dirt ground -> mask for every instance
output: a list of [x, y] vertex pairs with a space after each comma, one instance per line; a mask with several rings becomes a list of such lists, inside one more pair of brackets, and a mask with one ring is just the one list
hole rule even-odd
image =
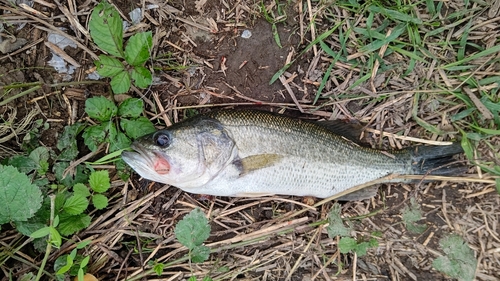
[[[134, 173], [128, 183], [115, 176], [110, 194], [111, 202], [107, 210], [94, 212], [92, 226], [72, 237], [74, 241], [89, 239], [93, 241], [86, 251], [92, 257], [87, 270], [101, 280], [149, 280], [186, 280], [191, 276], [210, 276], [215, 280], [455, 280], [432, 268], [432, 260], [445, 254], [438, 244], [440, 239], [452, 233], [462, 236], [478, 258], [476, 280], [500, 280], [499, 197], [491, 183], [444, 181], [405, 184], [382, 184], [372, 200], [342, 202], [342, 216], [351, 220], [355, 237], [362, 239], [380, 233], [377, 247], [369, 249], [367, 255], [341, 254], [337, 247], [339, 241], [328, 237], [324, 226], [316, 223], [325, 220], [333, 201], [313, 208], [305, 205], [302, 198], [287, 196], [259, 198], [214, 198], [204, 199], [161, 184], [146, 181]], [[387, 58], [388, 70], [378, 72], [374, 83], [366, 82], [353, 89], [345, 90], [359, 78], [356, 73], [341, 67], [334, 69], [318, 103], [312, 106], [320, 82], [331, 60], [315, 47], [299, 56], [311, 41], [311, 29], [298, 23], [307, 21], [306, 11], [300, 11], [298, 3], [286, 4], [286, 19], [276, 25], [282, 48], [273, 39], [272, 26], [255, 7], [259, 2], [245, 1], [185, 1], [145, 2], [156, 5], [143, 20], [143, 30], [153, 30], [154, 49], [151, 64], [156, 79], [153, 86], [145, 90], [132, 90], [126, 95], [144, 98], [147, 114], [159, 129], [183, 119], [185, 115], [222, 108], [256, 108], [278, 112], [306, 119], [356, 119], [368, 124], [370, 144], [375, 147], [398, 148], [413, 145], [407, 140], [382, 138], [373, 132], [379, 130], [394, 133], [405, 131], [405, 136], [444, 142], [460, 136], [455, 130], [438, 137], [426, 131], [408, 116], [412, 108], [412, 94], [404, 93], [425, 80], [426, 70], [422, 64], [406, 77], [401, 76], [408, 64], [394, 55]], [[12, 116], [18, 124], [26, 117], [28, 123], [0, 146], [2, 158], [21, 153], [26, 146], [43, 145], [57, 153], [56, 143], [65, 126], [78, 121], [88, 122], [84, 110], [84, 99], [98, 95], [111, 96], [107, 83], [65, 83], [65, 74], [59, 74], [47, 64], [51, 57], [50, 49], [44, 45], [50, 26], [44, 25], [39, 19], [57, 28], [61, 27], [96, 54], [101, 53], [81, 32], [75, 31], [62, 12], [62, 6], [78, 12], [76, 17], [84, 27], [95, 3], [90, 1], [34, 3], [34, 8], [47, 16], [41, 16], [27, 12], [13, 13], [6, 9], [12, 5], [1, 0], [4, 19], [14, 24], [6, 27], [6, 33], [29, 40], [27, 47], [1, 55], [0, 84], [42, 82], [40, 87], [0, 108], [4, 123]], [[206, 245], [215, 250], [208, 261], [200, 264], [191, 264], [185, 261], [166, 267], [161, 277], [151, 273], [144, 275], [152, 261], [167, 263], [183, 257], [187, 252], [174, 238], [173, 230], [177, 222], [197, 205], [210, 215], [212, 231]], [[423, 233], [416, 235], [407, 230], [401, 219], [402, 209], [410, 204], [410, 198], [415, 198], [424, 213], [420, 223], [428, 227]], [[92, 55], [80, 48], [66, 47], [65, 52], [81, 64], [71, 76], [71, 82], [88, 81], [87, 74], [94, 66]], [[0, 280], [9, 280], [6, 273], [13, 274], [15, 280], [33, 268], [15, 258], [1, 265]], [[57, 257], [72, 250], [70, 241], [51, 253], [46, 268], [50, 273]], [[430, 102], [419, 106], [429, 122], [442, 119]], [[44, 254], [28, 247], [22, 256], [38, 267]], [[124, 16], [140, 5], [134, 1], [113, 1]], [[2, 227], [0, 237], [3, 246], [7, 246], [16, 234], [12, 228]], [[270, 85], [270, 80], [291, 58], [296, 60], [279, 80]], [[316, 28], [326, 30], [334, 24], [326, 18], [318, 19]], [[400, 93], [385, 99], [369, 98], [383, 91]], [[21, 89], [5, 91], [2, 100], [15, 96]], [[80, 157], [85, 156], [89, 151], [80, 140]], [[469, 177], [476, 177], [477, 169], [470, 165]], [[332, 48], [337, 47], [337, 40], [325, 40]], [[248, 39], [241, 36], [245, 30], [252, 32]], [[25, 140], [30, 130], [36, 138]], [[359, 98], [361, 93], [369, 93], [366, 99]], [[106, 166], [112, 174], [114, 167]]]

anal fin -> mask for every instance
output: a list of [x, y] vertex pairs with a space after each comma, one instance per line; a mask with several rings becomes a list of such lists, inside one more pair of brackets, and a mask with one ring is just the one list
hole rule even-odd
[[349, 193], [338, 198], [336, 199], [339, 201], [355, 201], [368, 199], [373, 197], [377, 194], [379, 186], [375, 185], [376, 186], [372, 186], [364, 188], [360, 190], [355, 191], [351, 193]]

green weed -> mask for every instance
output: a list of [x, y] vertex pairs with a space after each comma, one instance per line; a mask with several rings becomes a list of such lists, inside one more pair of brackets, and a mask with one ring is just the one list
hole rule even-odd
[[402, 216], [403, 222], [408, 230], [411, 232], [419, 234], [425, 231], [427, 227], [425, 225], [419, 224], [417, 222], [422, 219], [422, 213], [419, 206], [416, 202], [414, 198], [410, 198], [410, 205], [405, 207], [402, 212]]
[[442, 238], [439, 243], [446, 255], [436, 258], [433, 262], [433, 267], [439, 271], [444, 273], [453, 278], [455, 278], [459, 281], [470, 281], [474, 280], [477, 263], [477, 261], [472, 250], [467, 245], [461, 237], [456, 235], [450, 235], [450, 236]]
[[[189, 251], [186, 257], [190, 262], [197, 263], [201, 263], [208, 260], [211, 250], [207, 246], [203, 245], [204, 241], [209, 237], [211, 228], [205, 215], [199, 208], [193, 210], [177, 223], [174, 231], [176, 239], [184, 246], [188, 248]], [[159, 277], [162, 273], [165, 266], [163, 263], [151, 262], [152, 272], [155, 272]], [[205, 281], [209, 281], [213, 280], [208, 276], [206, 276], [201, 280]], [[197, 280], [196, 276], [191, 276], [188, 280], [193, 281]], [[185, 258], [175, 261], [176, 262], [184, 259]]]
[[[268, 8], [262, 1], [259, 6], [260, 7], [260, 11], [263, 15], [266, 20], [271, 24], [273, 37], [275, 41], [279, 48], [282, 48], [281, 40], [278, 31], [277, 24], [286, 21], [287, 17], [286, 13], [284, 9], [286, 4], [279, 1], [275, 0], [273, 4]], [[275, 10], [272, 8], [276, 8]]]
[[[132, 82], [139, 88], [147, 88], [152, 82], [152, 74], [144, 65], [149, 59], [152, 46], [152, 32], [140, 32], [130, 37], [124, 49], [122, 21], [118, 12], [112, 5], [105, 1], [103, 1], [94, 8], [89, 23], [89, 27], [92, 38], [99, 48], [111, 55], [100, 55], [99, 60], [94, 62], [97, 68], [97, 73], [102, 76], [111, 78], [111, 87], [114, 93], [124, 93], [128, 91]], [[124, 59], [128, 66], [125, 66], [120, 59]]]
[[[183, 245], [187, 247], [189, 251], [188, 255], [191, 262], [198, 263], [206, 261], [210, 254], [210, 250], [207, 246], [203, 245], [204, 241], [209, 237], [211, 228], [205, 215], [199, 208], [193, 210], [180, 221], [177, 224], [174, 231], [176, 239]], [[196, 280], [196, 277], [192, 276], [189, 280]]]
[[[343, 220], [340, 215], [341, 210], [341, 206], [337, 203], [335, 203], [330, 211], [328, 215], [328, 220], [329, 224], [326, 228], [328, 234], [331, 239], [337, 236], [340, 236], [338, 247], [340, 252], [344, 254], [351, 252], [355, 253], [359, 256], [364, 256], [369, 248], [375, 248], [378, 246], [378, 242], [375, 238], [371, 237], [358, 237], [357, 239], [350, 237], [352, 229], [351, 227], [346, 227]], [[379, 236], [374, 232], [372, 236]]]
[[[109, 142], [110, 146], [109, 151], [112, 152], [129, 147], [131, 143], [131, 140], [152, 132], [156, 130], [154, 126], [149, 119], [141, 116], [143, 109], [143, 100], [135, 98], [129, 98], [117, 106], [111, 101], [101, 96], [86, 99], [85, 110], [89, 117], [95, 119], [99, 124], [86, 127], [82, 136], [86, 145], [93, 151], [97, 150], [100, 144]], [[119, 127], [115, 124], [119, 123]]]
[[79, 280], [84, 280], [84, 275], [87, 270], [87, 266], [90, 260], [90, 256], [83, 256], [77, 254], [78, 250], [85, 248], [85, 247], [92, 242], [88, 240], [76, 244], [76, 247], [72, 250], [70, 254], [59, 256], [56, 260], [54, 264], [54, 269], [59, 279], [64, 280], [64, 274], [67, 273], [71, 276], [77, 276]]

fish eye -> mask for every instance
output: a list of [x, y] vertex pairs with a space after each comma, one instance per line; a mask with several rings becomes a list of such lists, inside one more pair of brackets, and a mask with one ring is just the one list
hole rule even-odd
[[167, 147], [170, 145], [171, 141], [171, 140], [168, 134], [161, 132], [156, 133], [153, 138], [155, 143], [155, 144], [161, 147]]

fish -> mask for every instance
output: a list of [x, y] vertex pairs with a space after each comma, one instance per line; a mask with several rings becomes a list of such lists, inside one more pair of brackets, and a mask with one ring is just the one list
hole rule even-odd
[[[328, 126], [328, 122], [308, 121], [274, 113], [256, 110], [232, 110], [214, 111], [189, 118], [167, 128], [139, 138], [131, 144], [132, 151], [124, 151], [121, 158], [144, 179], [171, 185], [190, 193], [217, 196], [242, 197], [252, 197], [276, 195], [310, 196], [320, 198], [327, 198], [368, 182], [392, 175], [456, 175], [465, 171], [464, 165], [457, 165], [453, 156], [464, 152], [458, 142], [445, 146], [418, 146], [397, 150], [381, 150], [369, 148], [339, 134], [339, 130]], [[377, 193], [372, 191], [349, 200], [367, 199]], [[401, 179], [388, 179], [387, 182], [409, 182]]]

